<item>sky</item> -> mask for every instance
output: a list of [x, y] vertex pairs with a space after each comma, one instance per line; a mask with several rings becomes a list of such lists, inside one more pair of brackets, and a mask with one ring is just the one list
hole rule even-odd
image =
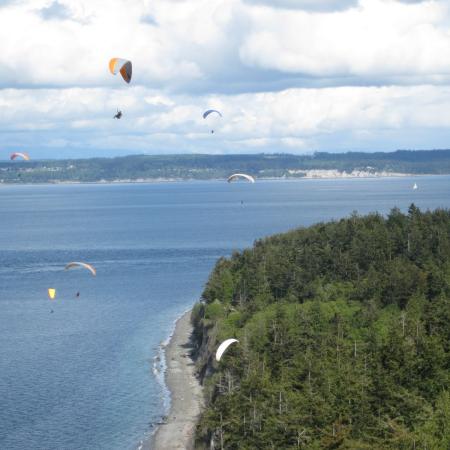
[[[143, 153], [150, 154], [197, 153], [285, 153], [308, 154], [318, 151], [393, 151], [397, 149], [450, 148], [450, 0], [90, 0], [0, 0], [0, 159], [6, 159], [12, 151], [25, 151], [37, 158], [112, 156]], [[108, 71], [108, 62], [113, 57], [127, 58], [133, 63], [133, 75], [130, 85]], [[206, 121], [201, 114], [209, 108], [221, 110], [222, 120], [212, 114]], [[118, 108], [124, 112], [120, 120], [112, 119]]]

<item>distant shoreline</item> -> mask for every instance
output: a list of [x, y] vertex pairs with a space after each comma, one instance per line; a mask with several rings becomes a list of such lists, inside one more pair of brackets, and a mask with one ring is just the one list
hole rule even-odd
[[[15, 183], [17, 182], [0, 182], [0, 186], [36, 186], [40, 185], [44, 186], [51, 185], [109, 185], [132, 184], [154, 184], [169, 183], [192, 182], [208, 182], [212, 181], [219, 182], [227, 182], [225, 178], [196, 179], [192, 178], [169, 178], [165, 179], [161, 178], [151, 178], [147, 179], [124, 179], [110, 180], [88, 181], [66, 181]], [[297, 181], [317, 179], [327, 180], [350, 179], [368, 179], [391, 178], [404, 178], [408, 177], [412, 178], [425, 177], [434, 177], [449, 176], [450, 174], [420, 174], [398, 173], [387, 173], [368, 175], [354, 175], [345, 173], [341, 175], [323, 175], [296, 177], [259, 177], [256, 181]]]
[[335, 153], [319, 152], [301, 155], [284, 153], [234, 154], [219, 155], [201, 154], [149, 155], [142, 154], [108, 158], [34, 159], [32, 155], [29, 161], [0, 161], [0, 183], [77, 183], [82, 182], [105, 183], [147, 183], [177, 181], [227, 179], [233, 173], [246, 173], [258, 179], [346, 178], [387, 177], [411, 176], [415, 175], [450, 174], [450, 149], [419, 151], [400, 150], [393, 152], [376, 152], [372, 153], [358, 152]]

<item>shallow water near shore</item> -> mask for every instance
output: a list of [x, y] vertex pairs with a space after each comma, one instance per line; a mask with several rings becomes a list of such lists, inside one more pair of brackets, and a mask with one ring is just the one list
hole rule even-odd
[[[435, 177], [280, 181], [261, 181], [254, 184], [230, 184], [215, 181], [150, 184], [94, 185], [0, 186], [0, 448], [15, 450], [26, 448], [53, 450], [110, 449], [136, 449], [140, 441], [150, 434], [165, 409], [164, 390], [152, 371], [161, 341], [167, 338], [175, 320], [197, 300], [217, 258], [251, 245], [255, 239], [296, 227], [345, 216], [356, 210], [360, 213], [375, 211], [386, 213], [395, 205], [405, 211], [412, 202], [422, 208], [450, 207], [450, 176]], [[87, 260], [97, 268], [97, 278], [82, 270], [64, 271], [65, 262]], [[50, 286], [57, 289], [57, 301], [49, 302], [46, 291]], [[414, 182], [420, 188], [412, 191]]]

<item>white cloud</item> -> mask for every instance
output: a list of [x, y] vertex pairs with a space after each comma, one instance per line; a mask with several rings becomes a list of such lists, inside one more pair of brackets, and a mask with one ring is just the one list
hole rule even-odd
[[413, 5], [407, 5], [392, 1], [380, 0], [363, 0], [358, 8], [338, 13], [316, 15], [298, 11], [260, 9], [252, 12], [252, 27], [240, 49], [241, 60], [247, 65], [264, 69], [316, 77], [347, 78], [347, 83], [352, 83], [351, 78], [364, 82], [397, 76], [433, 76], [437, 74], [450, 76], [450, 59], [441, 57], [450, 53], [450, 36], [448, 22], [447, 7], [436, 2], [430, 2]]
[[[94, 88], [42, 89], [37, 93], [33, 90], [13, 89], [0, 91], [0, 108], [4, 112], [0, 130], [3, 137], [0, 150], [7, 152], [11, 145], [27, 147], [30, 151], [38, 145], [40, 150], [56, 148], [58, 142], [67, 149], [72, 149], [79, 156], [80, 152], [111, 151], [127, 153], [148, 152], [216, 152], [221, 153], [232, 152], [277, 151], [302, 152], [320, 149], [379, 149], [380, 141], [390, 149], [411, 146], [410, 137], [419, 134], [433, 136], [431, 142], [436, 143], [437, 135], [441, 139], [450, 137], [450, 93], [450, 88], [432, 86], [394, 87], [341, 87], [321, 89], [291, 89], [278, 92], [234, 95], [226, 97], [170, 95], [162, 97], [156, 91], [141, 87], [130, 89], [126, 95], [114, 88]], [[212, 105], [222, 110], [223, 117], [215, 127], [215, 135], [210, 134], [210, 124], [202, 118], [202, 112]], [[124, 115], [120, 121], [112, 118], [116, 107], [123, 109]], [[40, 138], [33, 142], [29, 136], [33, 133]]]
[[356, 6], [359, 2], [356, 0], [244, 0], [244, 2], [249, 4], [264, 5], [272, 7], [292, 9], [298, 9], [316, 11], [332, 11], [341, 10]]
[[[107, 70], [109, 57], [118, 56], [132, 59], [134, 66], [133, 83], [169, 90], [198, 92], [205, 91], [228, 92], [280, 89], [305, 86], [379, 84], [387, 83], [410, 84], [418, 77], [425, 77], [427, 83], [449, 82], [450, 59], [442, 57], [450, 52], [449, 4], [443, 1], [403, 2], [392, 0], [326, 1], [298, 0], [296, 9], [288, 10], [269, 6], [257, 7], [242, 0], [116, 0], [112, 3], [102, 0], [57, 0], [24, 0], [4, 7], [0, 16], [0, 73], [2, 86], [81, 86], [118, 85], [119, 80], [111, 77]], [[333, 12], [337, 4], [347, 4], [354, 7]], [[322, 5], [320, 14], [309, 10], [311, 4]]]
[[[385, 0], [157, 0], [22, 0], [2, 4], [0, 18], [0, 64], [1, 150], [19, 146], [37, 146], [44, 152], [61, 148], [88, 156], [98, 151], [125, 152], [145, 151], [154, 152], [308, 151], [312, 149], [347, 148], [380, 149], [380, 145], [388, 149], [410, 146], [412, 135], [417, 139], [417, 146], [445, 146], [450, 133], [450, 92], [450, 5], [444, 0], [411, 1]], [[133, 79], [130, 86], [108, 72], [108, 61], [113, 55], [133, 60]], [[225, 116], [220, 124], [206, 124], [200, 114], [207, 108], [219, 108]], [[123, 109], [124, 117], [119, 121], [111, 119], [117, 108]]]
[[[308, 11], [313, 11], [324, 12], [344, 10], [358, 5], [358, 0], [244, 0], [245, 3], [259, 5], [264, 5], [279, 8], [296, 9]], [[428, 0], [397, 0], [401, 3], [421, 3]]]

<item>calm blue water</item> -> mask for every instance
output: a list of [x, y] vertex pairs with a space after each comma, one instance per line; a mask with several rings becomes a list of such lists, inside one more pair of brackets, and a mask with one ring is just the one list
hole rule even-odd
[[[159, 420], [164, 411], [163, 389], [152, 373], [152, 362], [161, 341], [167, 337], [175, 319], [197, 299], [217, 258], [252, 244], [254, 239], [302, 225], [344, 216], [352, 212], [387, 211], [395, 205], [405, 211], [412, 201], [422, 208], [450, 207], [450, 177], [353, 180], [305, 180], [294, 182], [258, 182], [254, 185], [201, 182], [142, 185], [77, 185], [0, 187], [0, 448], [11, 450], [28, 448], [49, 450], [132, 449], [152, 430], [151, 423]], [[63, 271], [64, 264], [73, 260], [85, 260], [97, 266], [97, 278], [82, 270]], [[57, 300], [51, 303], [45, 294], [48, 286], [58, 289]], [[411, 189], [415, 181], [420, 186], [416, 192]]]

